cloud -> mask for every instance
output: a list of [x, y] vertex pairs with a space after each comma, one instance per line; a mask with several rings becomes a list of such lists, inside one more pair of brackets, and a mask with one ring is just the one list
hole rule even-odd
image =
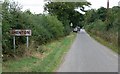
[[39, 14], [37, 13], [43, 13], [44, 9], [43, 7], [44, 5], [44, 0], [15, 0], [13, 1], [17, 2], [23, 6], [23, 9], [21, 10], [25, 11], [27, 9], [31, 9], [29, 10], [33, 13]]
[[[107, 7], [107, 0], [88, 0], [86, 1], [91, 2], [92, 6], [91, 4], [91, 7], [97, 9], [101, 7]], [[113, 6], [117, 6], [119, 1], [120, 0], [109, 0], [109, 5], [111, 9]]]
[[[22, 11], [23, 9], [23, 11], [27, 9], [31, 9], [29, 10], [34, 13], [34, 12], [38, 14], [39, 13], [43, 13], [44, 9], [43, 7], [44, 5], [44, 0], [13, 0], [16, 2], [20, 3], [23, 7]], [[92, 5], [91, 6], [92, 8], [97, 9], [101, 7], [107, 7], [107, 0], [88, 0], [86, 1], [91, 2]], [[110, 8], [114, 6], [118, 6], [118, 4], [119, 0], [109, 0], [110, 2]]]

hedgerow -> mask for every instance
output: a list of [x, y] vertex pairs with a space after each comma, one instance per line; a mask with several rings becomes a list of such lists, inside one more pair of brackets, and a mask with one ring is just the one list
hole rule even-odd
[[[30, 39], [29, 43], [30, 42], [34, 41], [35, 43], [35, 45], [40, 45], [45, 44], [50, 41], [54, 39], [54, 40], [59, 38], [63, 36], [65, 36], [64, 31], [64, 27], [62, 22], [58, 20], [56, 16], [47, 15], [41, 14], [32, 14], [29, 10], [23, 11], [25, 12], [21, 11], [21, 6], [20, 6], [14, 2], [10, 3], [4, 2], [2, 6], [2, 13], [3, 17], [2, 26], [2, 42], [3, 54], [16, 54], [19, 47], [21, 47], [21, 45], [25, 45], [26, 43], [26, 39], [25, 35], [24, 37], [16, 37], [16, 51], [15, 51], [16, 53], [13, 53], [13, 38], [10, 34], [10, 30], [15, 29], [31, 29], [32, 31], [32, 36], [29, 37]], [[24, 49], [24, 51], [27, 49], [23, 48], [21, 51], [23, 52]]]
[[[85, 14], [85, 17], [86, 21], [85, 19], [86, 24], [85, 27], [88, 32], [90, 32], [96, 36], [97, 36], [108, 42], [113, 45], [117, 47], [115, 48], [118, 48], [118, 36], [119, 30], [120, 26], [119, 28], [120, 22], [120, 16], [119, 18], [120, 14], [120, 7], [116, 6], [110, 9], [106, 9], [102, 7], [97, 10], [91, 10]], [[106, 16], [101, 16], [103, 17], [101, 18], [106, 20], [101, 20], [100, 16], [104, 14]], [[92, 22], [88, 20], [91, 20], [91, 18], [92, 20]], [[93, 20], [92, 18], [93, 18], [94, 18]]]

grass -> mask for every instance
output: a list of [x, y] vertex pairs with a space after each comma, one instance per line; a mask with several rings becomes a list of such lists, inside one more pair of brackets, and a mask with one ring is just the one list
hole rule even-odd
[[68, 36], [56, 41], [49, 43], [45, 45], [44, 46], [44, 47], [49, 49], [49, 51], [48, 51], [43, 54], [45, 57], [41, 58], [39, 58], [35, 56], [31, 56], [22, 58], [18, 60], [14, 60], [8, 61], [3, 63], [3, 72], [54, 72], [58, 67], [61, 63], [62, 59], [63, 55], [64, 57], [65, 52], [67, 52], [74, 40], [76, 36], [77, 35], [73, 33]]
[[115, 45], [110, 43], [99, 37], [89, 32], [87, 33], [91, 34], [89, 35], [99, 42], [104, 45], [113, 50], [114, 52], [119, 53], [118, 48], [119, 47]]
[[[0, 49], [0, 55], [2, 52], [1, 53], [2, 49], [2, 22], [0, 22], [0, 47], [1, 51]], [[0, 58], [0, 74], [2, 71], [2, 62], [1, 64], [2, 58]], [[1, 20], [0, 19], [0, 21], [1, 21]]]
[[[8, 61], [4, 63], [3, 64], [3, 73], [4, 71], [9, 72], [15, 72], [20, 71], [24, 72], [28, 70], [32, 67], [32, 64], [35, 64], [33, 63], [40, 60], [34, 57], [26, 57], [19, 60], [14, 61], [16, 60], [14, 60]], [[25, 68], [26, 68], [26, 69], [25, 70]]]
[[2, 44], [2, 23], [0, 21], [0, 47]]

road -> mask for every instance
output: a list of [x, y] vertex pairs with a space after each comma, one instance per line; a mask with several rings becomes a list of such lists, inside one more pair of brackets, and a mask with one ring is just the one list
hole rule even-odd
[[110, 49], [104, 46], [96, 41], [88, 35], [85, 31], [86, 30], [82, 30], [82, 31], [78, 33], [76, 38], [74, 42], [69, 51], [64, 58], [62, 63], [57, 71], [58, 72], [118, 72], [118, 55], [115, 53]]

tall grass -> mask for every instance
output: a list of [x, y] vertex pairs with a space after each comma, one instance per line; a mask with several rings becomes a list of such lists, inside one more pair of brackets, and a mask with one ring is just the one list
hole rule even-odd
[[[68, 51], [76, 36], [76, 34], [73, 34], [73, 33], [68, 36], [60, 39], [56, 41], [54, 41], [43, 46], [48, 50], [46, 51], [42, 54], [42, 56], [37, 56], [36, 58], [35, 54], [36, 52], [30, 55], [33, 55], [31, 56], [22, 58], [16, 59], [18, 60], [14, 60], [8, 61], [3, 63], [3, 72], [54, 72], [57, 68], [61, 62], [62, 60], [63, 55], [64, 57], [65, 52], [67, 52]], [[45, 57], [42, 57], [43, 55]]]
[[117, 27], [112, 27], [108, 30], [106, 30], [107, 26], [108, 25], [104, 22], [100, 20], [98, 20], [86, 26], [86, 29], [88, 32], [89, 33], [96, 39], [103, 44], [111, 48], [112, 49], [114, 49], [112, 50], [118, 53], [118, 33], [117, 29], [116, 31]]

